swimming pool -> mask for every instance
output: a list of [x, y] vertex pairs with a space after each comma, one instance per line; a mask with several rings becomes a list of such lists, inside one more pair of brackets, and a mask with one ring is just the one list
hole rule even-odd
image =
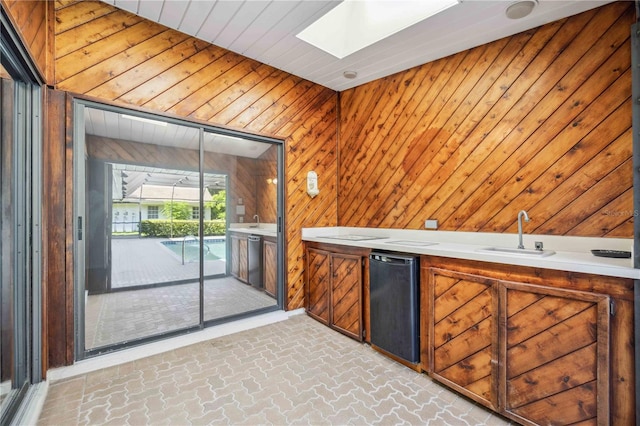
[[[199, 257], [199, 241], [193, 237], [192, 239], [180, 240], [167, 240], [160, 242], [166, 247], [174, 253], [178, 258], [182, 259], [183, 241], [184, 243], [184, 261], [189, 263], [198, 261]], [[206, 237], [203, 239], [204, 249], [204, 261], [221, 260], [225, 260], [226, 256], [226, 246], [224, 238], [217, 237]]]

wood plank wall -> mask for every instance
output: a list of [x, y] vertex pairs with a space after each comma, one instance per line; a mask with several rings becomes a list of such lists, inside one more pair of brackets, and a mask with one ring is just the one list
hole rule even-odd
[[633, 2], [618, 2], [485, 45], [340, 93], [340, 110], [338, 215], [341, 226], [423, 229], [425, 219], [437, 219], [441, 230], [457, 231], [516, 232], [517, 211], [525, 208], [533, 220], [525, 226], [526, 233], [633, 238], [630, 28], [635, 19]]
[[[629, 26], [633, 19], [632, 2], [618, 2], [376, 81], [340, 94], [340, 163], [338, 169], [336, 124], [338, 106], [335, 92], [145, 20], [98, 1], [57, 0], [55, 10], [55, 42], [47, 47], [55, 52], [55, 64], [44, 65], [60, 94], [80, 94], [110, 103], [192, 119], [285, 140], [285, 187], [287, 232], [287, 307], [291, 309], [303, 306], [303, 267], [300, 228], [312, 226], [373, 226], [421, 229], [425, 218], [439, 218], [441, 229], [513, 232], [516, 210], [527, 208], [533, 218], [527, 231], [565, 235], [632, 236], [630, 70]], [[45, 148], [54, 154], [47, 177], [48, 197], [67, 200], [53, 216], [65, 215], [66, 249], [70, 254], [70, 136], [59, 128], [56, 137], [48, 136], [48, 144], [66, 144], [66, 155], [60, 156], [58, 145]], [[71, 324], [72, 278], [68, 256], [46, 258], [46, 264], [60, 273], [46, 282], [48, 292], [62, 296], [48, 305], [50, 315], [67, 314], [66, 334], [72, 338]], [[319, 174], [321, 194], [313, 199], [306, 197], [304, 175], [313, 168]], [[39, 25], [30, 20], [18, 26], [23, 38]], [[55, 331], [48, 341], [54, 345], [68, 345]], [[2, 0], [2, 7], [27, 7], [16, 0]], [[52, 123], [71, 119], [68, 107], [64, 116], [49, 117]], [[70, 362], [61, 356], [53, 356], [52, 366]]]
[[[337, 171], [337, 94], [331, 90], [156, 24], [101, 2], [56, 0], [55, 50], [56, 54], [56, 89], [124, 106], [207, 122], [212, 124], [281, 139], [285, 141], [286, 252], [288, 261], [286, 299], [287, 309], [303, 307], [303, 255], [300, 228], [315, 226], [333, 226], [337, 224], [337, 199], [335, 179]], [[312, 167], [318, 172], [323, 192], [313, 200], [306, 195], [303, 174]]]
[[8, 0], [0, 0], [0, 5], [4, 8], [20, 35], [23, 43], [34, 61], [40, 73], [47, 83], [53, 82], [54, 69], [53, 64], [54, 54], [53, 50], [54, 42], [54, 30], [53, 32], [54, 21], [53, 17], [54, 11], [54, 2], [40, 1]]
[[[253, 221], [253, 214], [259, 214], [261, 222], [276, 223], [276, 187], [267, 183], [266, 179], [275, 177], [277, 168], [276, 163], [276, 147], [269, 149], [257, 159], [242, 158], [230, 155], [205, 153], [204, 168], [204, 173], [220, 173], [228, 175], [228, 180], [230, 203], [228, 214], [231, 222], [238, 222], [238, 217], [235, 212], [238, 198], [242, 198], [246, 211], [244, 221]], [[90, 158], [108, 162], [148, 166], [154, 167], [196, 171], [199, 163], [199, 151], [187, 149], [165, 147], [91, 135], [87, 135], [87, 152]]]

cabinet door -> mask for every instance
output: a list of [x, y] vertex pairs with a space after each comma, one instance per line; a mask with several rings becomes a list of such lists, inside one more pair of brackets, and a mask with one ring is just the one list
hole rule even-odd
[[608, 372], [609, 356], [609, 298], [603, 295], [522, 284], [503, 282], [500, 289], [501, 322], [504, 326], [505, 337], [501, 339], [501, 357], [504, 361], [501, 366], [501, 388], [505, 398], [504, 410], [508, 415], [525, 424], [609, 424], [609, 376]]
[[362, 256], [339, 254], [334, 253], [332, 256], [331, 279], [331, 299], [330, 322], [332, 326], [353, 338], [362, 341], [362, 267]]
[[498, 299], [497, 294], [497, 280], [447, 270], [432, 268], [429, 275], [428, 290], [429, 299], [428, 314], [429, 361], [431, 377], [455, 389], [474, 400], [494, 410], [498, 409], [497, 359], [498, 355], [497, 326]]
[[329, 324], [329, 313], [330, 271], [330, 255], [328, 252], [312, 248], [308, 248], [306, 253], [307, 261], [307, 266], [306, 270], [307, 274], [306, 290], [306, 309], [308, 314], [327, 325]]
[[240, 240], [238, 236], [232, 234], [230, 237], [231, 241], [231, 267], [230, 274], [236, 277], [239, 277], [239, 249], [240, 251], [239, 242]]
[[266, 293], [276, 298], [277, 280], [277, 243], [264, 239], [263, 244], [263, 272], [264, 288]]
[[244, 280], [242, 281], [248, 282], [248, 241], [247, 237], [240, 237], [238, 243], [239, 241], [239, 264], [238, 269], [239, 267], [238, 275], [239, 279]]

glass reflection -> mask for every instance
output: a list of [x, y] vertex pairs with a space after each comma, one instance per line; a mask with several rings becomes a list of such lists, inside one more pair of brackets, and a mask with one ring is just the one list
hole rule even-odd
[[214, 172], [224, 172], [228, 178], [226, 195], [225, 218], [229, 227], [226, 231], [226, 245], [227, 249], [226, 276], [214, 277], [210, 269], [213, 265], [205, 265], [204, 300], [204, 321], [210, 321], [277, 306], [277, 248], [276, 229], [277, 207], [277, 147], [271, 144], [205, 132], [203, 161], [205, 175]]
[[[84, 106], [87, 156], [85, 171], [85, 215], [86, 221], [84, 333], [86, 352], [97, 353], [135, 341], [202, 325], [208, 321], [225, 319], [278, 307], [276, 238], [278, 149], [276, 145], [207, 132], [199, 129]], [[201, 142], [204, 156], [201, 160]]]
[[[86, 171], [86, 258], [85, 350], [94, 350], [196, 326], [200, 323], [200, 288], [200, 200], [202, 196], [199, 181], [199, 133], [197, 129], [146, 120], [141, 121], [124, 115], [86, 107], [86, 145], [88, 156]], [[105, 124], [112, 120], [120, 122], [117, 132]], [[162, 137], [169, 132], [171, 137]]]
[[14, 355], [14, 334], [15, 328], [13, 279], [14, 275], [12, 241], [14, 241], [14, 218], [12, 208], [10, 185], [13, 171], [12, 162], [12, 142], [11, 127], [7, 124], [13, 122], [14, 107], [13, 102], [13, 83], [4, 68], [0, 65], [0, 101], [2, 116], [0, 123], [0, 180], [0, 185], [2, 189], [1, 204], [1, 216], [0, 223], [1, 227], [0, 252], [1, 265], [0, 288], [0, 416], [6, 412], [15, 386]]

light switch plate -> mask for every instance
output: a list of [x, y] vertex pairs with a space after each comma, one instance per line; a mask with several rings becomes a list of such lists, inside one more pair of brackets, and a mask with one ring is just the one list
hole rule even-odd
[[425, 228], [428, 229], [436, 230], [438, 227], [438, 221], [434, 219], [430, 219], [432, 220], [425, 220]]

